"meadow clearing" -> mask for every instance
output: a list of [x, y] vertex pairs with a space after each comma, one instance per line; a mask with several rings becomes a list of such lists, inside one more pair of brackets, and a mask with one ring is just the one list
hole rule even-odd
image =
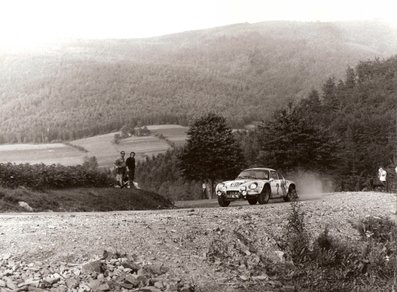
[[0, 163], [5, 163], [10, 162], [18, 164], [23, 163], [37, 164], [41, 163], [48, 164], [53, 164], [74, 165], [82, 163], [87, 153], [82, 152], [75, 148], [66, 145], [62, 143], [54, 143], [52, 144], [10, 144], [0, 145]]
[[184, 127], [179, 125], [173, 125], [167, 124], [169, 125], [154, 125], [148, 126], [148, 129], [154, 134], [159, 133], [157, 134], [162, 134], [166, 139], [173, 143], [177, 146], [183, 146], [186, 140], [187, 136], [186, 131], [187, 133], [188, 127]]
[[[153, 133], [149, 136], [138, 137], [134, 136], [120, 140], [119, 144], [112, 143], [113, 137], [117, 132], [80, 139], [70, 142], [71, 146], [61, 143], [37, 144], [10, 144], [0, 145], [0, 163], [5, 163], [9, 162], [16, 163], [26, 163], [35, 164], [39, 163], [50, 164], [74, 165], [83, 163], [85, 157], [95, 156], [100, 167], [110, 168], [122, 149], [127, 153], [134, 151], [136, 154], [136, 159], [141, 160], [148, 156], [152, 156], [164, 152], [171, 147], [168, 142], [154, 135], [161, 134], [169, 141], [174, 143], [178, 146], [183, 145], [186, 139], [186, 135], [187, 127], [176, 125], [151, 125], [147, 128]], [[73, 145], [80, 146], [88, 152], [86, 152], [72, 146]]]

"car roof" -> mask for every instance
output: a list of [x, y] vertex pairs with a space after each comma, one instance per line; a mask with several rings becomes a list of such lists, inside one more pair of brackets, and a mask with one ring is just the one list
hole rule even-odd
[[247, 169], [244, 170], [263, 170], [272, 171], [276, 171], [274, 169], [268, 168], [251, 168]]

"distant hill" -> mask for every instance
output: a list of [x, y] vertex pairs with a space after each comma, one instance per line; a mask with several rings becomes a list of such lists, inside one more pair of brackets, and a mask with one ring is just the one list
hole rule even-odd
[[0, 143], [8, 142], [70, 140], [113, 131], [132, 120], [144, 124], [172, 123], [187, 124], [190, 119], [208, 111], [215, 111], [223, 114], [235, 127], [264, 118], [291, 99], [303, 97], [313, 88], [318, 88], [326, 78], [333, 75], [341, 79], [348, 65], [354, 66], [361, 60], [387, 57], [397, 53], [397, 31], [380, 22], [323, 23], [317, 22], [265, 22], [253, 24], [239, 24], [211, 29], [187, 32], [147, 39], [80, 41], [70, 42], [30, 54], [0, 54]]

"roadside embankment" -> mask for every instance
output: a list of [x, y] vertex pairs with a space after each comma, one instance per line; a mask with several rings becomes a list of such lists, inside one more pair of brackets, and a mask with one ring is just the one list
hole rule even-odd
[[0, 188], [0, 212], [39, 212], [52, 211], [56, 212], [103, 211], [128, 210], [142, 210], [170, 208], [174, 206], [169, 200], [156, 193], [137, 189], [94, 188], [79, 188], [56, 190], [32, 190], [22, 187], [14, 189]]

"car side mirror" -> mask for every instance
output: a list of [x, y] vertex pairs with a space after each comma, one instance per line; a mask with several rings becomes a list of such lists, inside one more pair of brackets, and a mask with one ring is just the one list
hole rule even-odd
[[272, 178], [269, 179], [270, 183], [271, 182], [275, 180]]

